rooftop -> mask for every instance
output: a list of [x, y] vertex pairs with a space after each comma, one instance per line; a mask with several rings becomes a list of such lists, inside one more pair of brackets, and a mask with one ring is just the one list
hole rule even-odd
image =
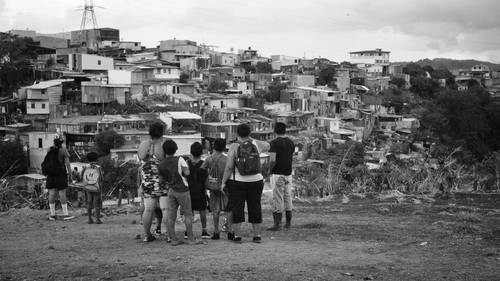
[[64, 82], [72, 82], [75, 80], [71, 79], [54, 79], [56, 80], [40, 81], [39, 83], [29, 86], [25, 87], [28, 89], [46, 89], [52, 87], [61, 85]]

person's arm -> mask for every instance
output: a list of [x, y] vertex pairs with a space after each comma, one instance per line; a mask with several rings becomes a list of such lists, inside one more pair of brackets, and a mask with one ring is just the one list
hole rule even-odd
[[237, 149], [238, 144], [232, 144], [228, 152], [228, 154], [225, 168], [224, 173], [222, 180], [222, 188], [223, 190], [225, 186], [231, 175], [233, 174], [235, 162], [234, 162], [236, 147]]
[[254, 140], [257, 144], [257, 146], [259, 150], [260, 153], [264, 153], [269, 151], [270, 149], [270, 144], [268, 142], [259, 140]]
[[137, 152], [139, 159], [141, 160], [145, 159], [149, 152], [150, 145], [150, 141], [143, 141], [139, 146]]
[[190, 174], [189, 166], [188, 165], [184, 159], [185, 158], [179, 157], [179, 164], [181, 167], [181, 171], [182, 169], [183, 176], [189, 176]]
[[269, 159], [270, 171], [272, 171], [276, 163], [276, 145], [274, 141], [271, 141], [270, 146], [270, 148], [268, 153], [270, 157]]
[[68, 176], [68, 179], [71, 183], [72, 177], [71, 167], [70, 163], [69, 158], [70, 157], [68, 152], [64, 147], [62, 151], [63, 153], [63, 155], [64, 161]]

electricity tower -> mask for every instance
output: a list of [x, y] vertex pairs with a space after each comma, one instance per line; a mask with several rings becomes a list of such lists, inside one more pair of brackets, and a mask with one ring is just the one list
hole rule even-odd
[[[84, 0], [84, 6], [80, 9], [84, 11], [83, 12], [80, 28], [80, 38], [85, 41], [85, 45], [90, 44], [86, 47], [94, 47], [91, 45], [95, 44], [95, 47], [98, 48], [100, 44], [100, 34], [94, 9], [96, 7], [103, 8], [98, 6], [94, 6], [93, 0]], [[93, 28], [88, 30], [87, 28]], [[90, 38], [91, 42], [88, 42]]]

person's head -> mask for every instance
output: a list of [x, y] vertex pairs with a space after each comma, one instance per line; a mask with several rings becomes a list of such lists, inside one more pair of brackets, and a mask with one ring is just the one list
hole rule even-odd
[[249, 137], [250, 133], [251, 133], [251, 129], [249, 125], [247, 124], [239, 124], [237, 128], [237, 135], [241, 138], [245, 138]]
[[193, 157], [200, 157], [202, 155], [203, 151], [203, 147], [200, 142], [195, 142], [191, 145], [190, 152]]
[[78, 170], [78, 168], [76, 167], [74, 167], [74, 171], [77, 172]]
[[163, 144], [162, 147], [166, 155], [175, 155], [176, 151], [177, 151], [178, 147], [176, 143], [176, 142], [171, 139], [167, 139]]
[[158, 122], [154, 122], [154, 123], [150, 125], [149, 130], [149, 134], [152, 139], [158, 139], [162, 137], [164, 133], [164, 127], [162, 123]]
[[59, 136], [55, 138], [54, 141], [54, 146], [58, 148], [61, 148], [63, 143], [64, 143], [64, 140]]
[[277, 122], [275, 125], [274, 132], [278, 135], [282, 135], [286, 134], [286, 124], [285, 124], [281, 122]]
[[226, 147], [226, 140], [221, 138], [217, 138], [214, 142], [214, 147], [215, 151], [221, 152], [225, 151]]
[[[89, 152], [86, 157], [88, 158], [86, 159], [90, 162], [96, 162], [98, 159], [98, 154], [95, 152]], [[76, 171], [76, 168], [75, 169]]]

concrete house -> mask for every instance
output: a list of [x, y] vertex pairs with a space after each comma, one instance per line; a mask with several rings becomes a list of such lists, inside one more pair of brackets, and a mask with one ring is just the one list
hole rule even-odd
[[390, 51], [384, 51], [381, 49], [375, 49], [373, 50], [369, 50], [350, 52], [350, 58], [349, 62], [358, 66], [358, 68], [365, 69], [368, 76], [386, 76], [389, 74], [390, 56]]
[[113, 58], [106, 57], [97, 55], [86, 54], [80, 53], [73, 53], [68, 55], [68, 68], [73, 71], [80, 72], [101, 72], [114, 69]]

